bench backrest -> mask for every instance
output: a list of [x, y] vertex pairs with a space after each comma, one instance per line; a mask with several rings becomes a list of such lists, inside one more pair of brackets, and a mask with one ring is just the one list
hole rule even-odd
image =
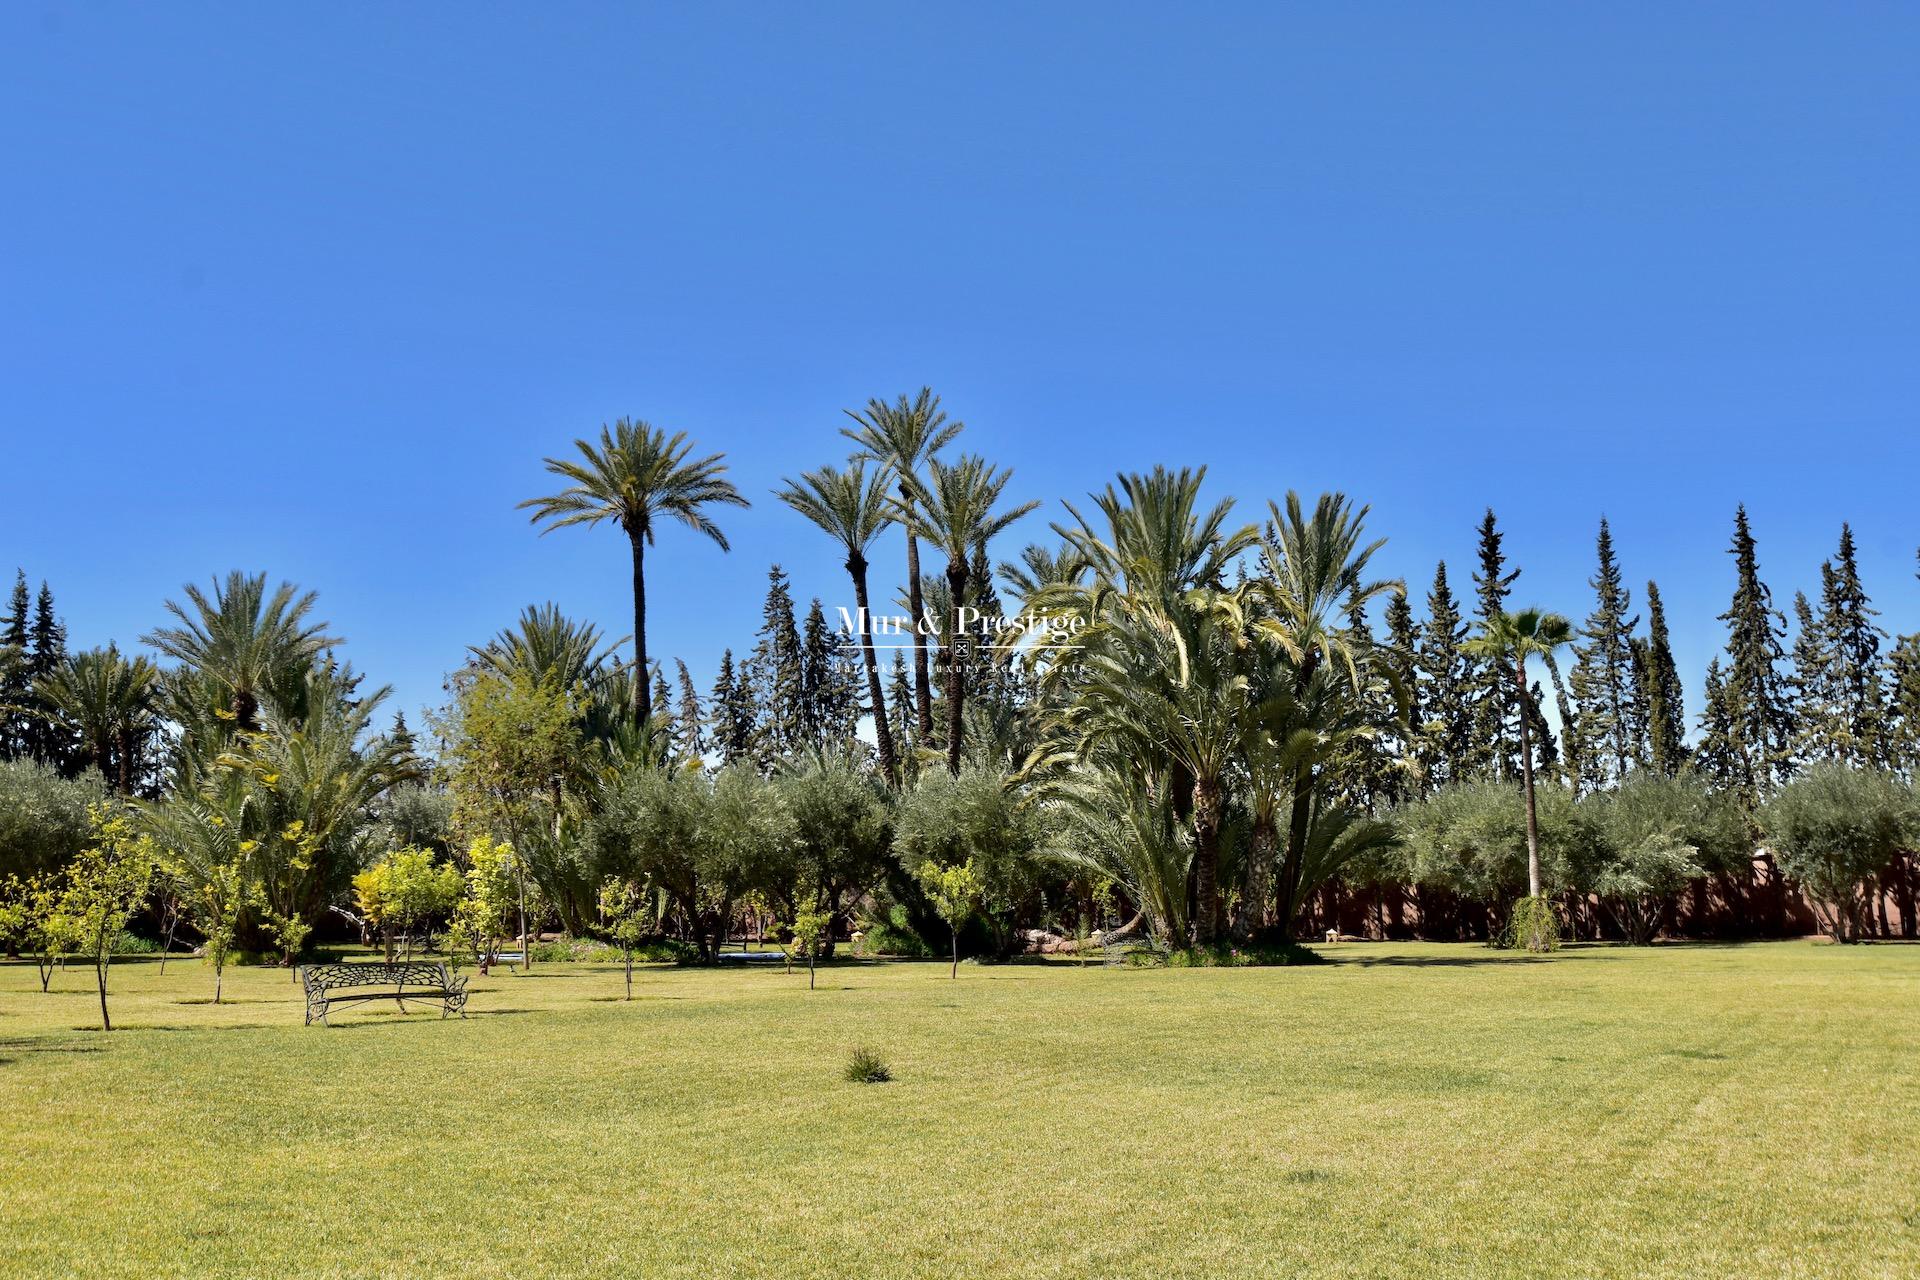
[[341, 963], [308, 965], [301, 968], [302, 981], [308, 986], [326, 989], [366, 986], [423, 986], [438, 989], [446, 987], [448, 980], [445, 965], [421, 962], [393, 963]]

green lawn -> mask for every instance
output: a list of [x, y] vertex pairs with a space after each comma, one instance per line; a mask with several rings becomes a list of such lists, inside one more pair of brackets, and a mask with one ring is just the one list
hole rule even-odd
[[[0, 1275], [604, 1277], [1231, 1276], [1908, 1276], [1920, 1270], [1920, 947], [1784, 945], [1580, 949], [1535, 961], [1468, 946], [1341, 945], [1335, 966], [1265, 970], [1115, 970], [1066, 966], [964, 967], [957, 982], [939, 964], [852, 964], [821, 970], [819, 991], [773, 967], [715, 972], [647, 968], [625, 1004], [617, 968], [553, 965], [478, 981], [467, 1021], [363, 1010], [310, 1030], [285, 972], [229, 971], [229, 1005], [210, 1007], [211, 973], [193, 962], [115, 968], [115, 1033], [98, 1034], [90, 971], [67, 972], [42, 996], [30, 964], [0, 965]], [[846, 1084], [839, 1069], [854, 1044], [872, 1045], [893, 1065], [893, 1084]]]

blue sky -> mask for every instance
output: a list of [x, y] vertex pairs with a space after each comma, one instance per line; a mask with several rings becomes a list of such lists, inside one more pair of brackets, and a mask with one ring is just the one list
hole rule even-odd
[[0, 566], [52, 581], [75, 646], [136, 638], [183, 582], [246, 566], [315, 588], [350, 657], [415, 713], [463, 654], [536, 600], [627, 630], [625, 547], [608, 530], [537, 537], [513, 504], [546, 488], [539, 459], [622, 414], [682, 429], [729, 457], [754, 509], [726, 516], [733, 554], [669, 529], [651, 559], [653, 653], [687, 657], [705, 689], [722, 645], [749, 646], [769, 562], [787, 565], [800, 595], [845, 601], [837, 555], [767, 494], [783, 475], [841, 457], [841, 409], [930, 383], [969, 425], [965, 443], [1013, 467], [1020, 497], [1078, 497], [1124, 468], [1203, 462], [1251, 516], [1271, 495], [1338, 487], [1371, 504], [1387, 567], [1421, 592], [1441, 556], [1464, 591], [1480, 510], [1498, 510], [1526, 602], [1584, 614], [1595, 520], [1610, 516], [1629, 580], [1662, 582], [1693, 711], [1732, 582], [1726, 547], [1735, 503], [1748, 503], [1777, 598], [1812, 585], [1846, 518], [1890, 630], [1918, 630], [1920, 330], [1920, 11], [1909, 5], [1225, 5], [153, 6], [20, 3], [0, 8], [0, 416]]

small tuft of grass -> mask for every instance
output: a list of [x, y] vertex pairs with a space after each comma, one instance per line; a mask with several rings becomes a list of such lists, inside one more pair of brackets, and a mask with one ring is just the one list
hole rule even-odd
[[843, 1070], [844, 1078], [850, 1082], [868, 1084], [884, 1083], [892, 1080], [891, 1067], [871, 1049], [860, 1047], [852, 1051]]

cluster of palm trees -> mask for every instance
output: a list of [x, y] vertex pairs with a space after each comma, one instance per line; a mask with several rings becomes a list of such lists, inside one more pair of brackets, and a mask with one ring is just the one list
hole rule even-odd
[[[1373, 644], [1363, 619], [1369, 605], [1401, 584], [1368, 576], [1381, 541], [1365, 537], [1366, 508], [1329, 493], [1309, 507], [1293, 493], [1254, 523], [1234, 523], [1232, 498], [1203, 504], [1204, 469], [1121, 475], [1084, 513], [1069, 503], [1054, 546], [1030, 545], [1000, 576], [1025, 611], [1080, 619], [1080, 629], [982, 646], [988, 661], [1021, 668], [1034, 692], [981, 758], [1011, 761], [1004, 784], [1055, 817], [1057, 851], [1065, 861], [1120, 882], [1159, 931], [1209, 945], [1223, 935], [1285, 934], [1309, 894], [1348, 861], [1392, 840], [1390, 829], [1367, 816], [1353, 773], [1369, 742], [1402, 732], [1404, 665]], [[890, 787], [909, 785], [915, 763], [890, 724], [871, 628], [870, 551], [891, 526], [906, 533], [904, 602], [914, 620], [912, 729], [922, 752], [958, 774], [968, 753], [968, 678], [977, 663], [955, 659], [963, 608], [990, 543], [1040, 504], [1004, 500], [1011, 475], [978, 455], [942, 456], [963, 430], [929, 390], [849, 411], [853, 456], [788, 478], [776, 496], [837, 542], [859, 611], [866, 697], [879, 773]], [[523, 504], [546, 528], [617, 521], [634, 549], [633, 713], [649, 718], [643, 557], [663, 514], [727, 547], [713, 509], [745, 504], [717, 454], [696, 459], [685, 436], [624, 419], [547, 468], [571, 485]], [[1548, 653], [1567, 638], [1564, 620], [1532, 613], [1497, 618], [1476, 651], [1510, 658], [1523, 685], [1527, 654]], [[931, 667], [943, 666], [943, 724], [936, 725]], [[945, 557], [942, 577], [922, 577], [923, 546]], [[918, 626], [939, 587], [945, 627]], [[1536, 848], [1531, 893], [1540, 893]]]

